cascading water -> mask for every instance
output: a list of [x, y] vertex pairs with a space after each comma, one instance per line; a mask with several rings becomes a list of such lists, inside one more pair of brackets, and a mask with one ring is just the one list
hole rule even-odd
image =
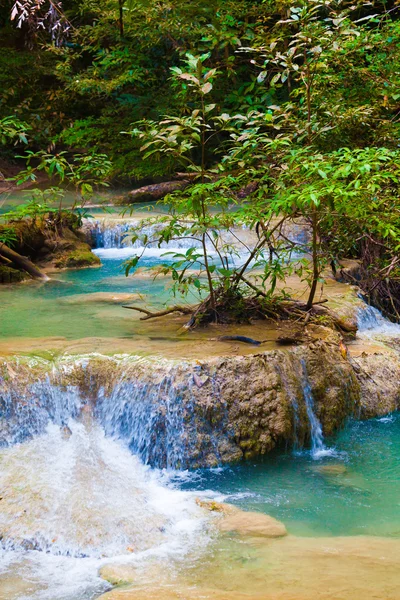
[[358, 333], [366, 336], [383, 334], [381, 335], [396, 336], [400, 337], [400, 325], [392, 322], [384, 317], [379, 310], [369, 305], [365, 304], [358, 312]]
[[[86, 228], [87, 234], [93, 248], [96, 249], [116, 249], [133, 248], [138, 249], [143, 248], [143, 240], [138, 240], [132, 242], [129, 232], [134, 231], [137, 226], [138, 222], [133, 220], [119, 223], [114, 223], [102, 220], [90, 221]], [[201, 241], [191, 238], [175, 239], [170, 243], [163, 242], [160, 247], [165, 249], [170, 247], [182, 249], [192, 247], [201, 247]], [[149, 225], [141, 225], [140, 230], [140, 235], [145, 236], [150, 240], [155, 237], [158, 231], [162, 228], [162, 224], [153, 224]], [[147, 243], [149, 247], [158, 248], [158, 243], [156, 241]]]
[[189, 468], [197, 464], [218, 464], [220, 458], [218, 445], [230, 435], [226, 405], [219, 396], [218, 384], [213, 377], [205, 378], [210, 380], [214, 402], [212, 407], [200, 407], [193, 392], [198, 389], [196, 382], [200, 380], [195, 368], [194, 373], [189, 369], [179, 379], [172, 369], [158, 381], [156, 376], [154, 381], [131, 375], [123, 376], [108, 393], [100, 389], [96, 403], [95, 414], [109, 436], [123, 440], [136, 455], [146, 464], [160, 468], [179, 469]]
[[[65, 390], [48, 382], [33, 387], [11, 415], [11, 398], [6, 407], [13, 423], [8, 430], [3, 429], [2, 442], [10, 444], [0, 450], [1, 471], [0, 476], [1, 502], [0, 525], [0, 596], [7, 587], [11, 574], [28, 584], [18, 595], [8, 594], [3, 599], [48, 600], [87, 600], [95, 597], [110, 587], [97, 575], [100, 567], [115, 560], [127, 563], [138, 569], [138, 576], [152, 564], [164, 562], [169, 572], [176, 561], [207, 544], [208, 538], [203, 514], [197, 505], [193, 494], [175, 489], [168, 476], [143, 465], [124, 443], [107, 436], [102, 425], [94, 419], [92, 403], [81, 400], [77, 389], [71, 387]], [[145, 418], [146, 404], [137, 427], [147, 434], [154, 420]], [[32, 426], [16, 438], [18, 418], [22, 424], [32, 422]], [[172, 398], [167, 381], [160, 384], [160, 394]], [[141, 449], [145, 457], [147, 452], [141, 446], [143, 434], [130, 445]], [[124, 427], [124, 414], [120, 413], [120, 427]], [[117, 413], [113, 419], [117, 427]], [[4, 412], [2, 421], [8, 421]]]
[[310, 383], [307, 373], [305, 362], [301, 360], [302, 372], [302, 380], [303, 396], [310, 428], [311, 448], [311, 453], [314, 458], [318, 458], [326, 453], [327, 449], [324, 443], [322, 428], [321, 424], [315, 412], [314, 401]]
[[[174, 252], [178, 253], [192, 247], [198, 248], [201, 255], [202, 244], [201, 240], [191, 236], [173, 239], [169, 242], [163, 242], [159, 245], [156, 241], [150, 241], [157, 238], [157, 232], [164, 226], [159, 223], [145, 224], [135, 219], [117, 221], [113, 220], [99, 219], [86, 221], [84, 225], [88, 241], [93, 248], [94, 253], [102, 259], [124, 259], [136, 254], [142, 254], [142, 258], [153, 260], [171, 260], [165, 252]], [[239, 267], [248, 259], [251, 247], [256, 243], [256, 234], [245, 225], [241, 225], [230, 231], [220, 231], [220, 238], [221, 244], [229, 248], [227, 259], [230, 266]], [[304, 226], [294, 225], [289, 231], [285, 231], [286, 240], [290, 240], [289, 247], [294, 242], [300, 245], [296, 251], [290, 250], [282, 252], [282, 261], [299, 259], [307, 247], [308, 233]], [[212, 244], [208, 240], [207, 245], [209, 255], [214, 261], [219, 261], [218, 254]], [[147, 238], [146, 248], [143, 244], [143, 239], [132, 241], [130, 234], [131, 230]], [[257, 261], [253, 260], [250, 264], [251, 266]], [[266, 251], [266, 261], [269, 255]]]
[[[115, 360], [102, 357], [102, 369], [111, 370], [106, 384], [98, 370], [92, 373], [90, 363], [84, 358], [54, 367], [51, 374], [38, 374], [38, 380], [30, 383], [23, 378], [35, 379], [27, 368], [19, 382], [12, 385], [0, 379], [0, 445], [12, 445], [43, 433], [49, 424], [54, 424], [62, 428], [67, 427], [69, 420], [79, 418], [90, 408], [96, 421], [103, 427], [107, 435], [119, 440], [125, 445], [147, 465], [159, 468], [180, 469], [209, 464], [215, 466], [220, 462], [220, 443], [227, 450], [230, 443], [233, 448], [234, 433], [230, 424], [226, 401], [220, 396], [219, 383], [214, 375], [200, 365], [180, 364], [176, 366], [166, 361], [148, 362], [139, 357], [128, 356]], [[209, 399], [205, 402], [201, 401], [201, 386], [207, 382]]]
[[129, 239], [127, 238], [127, 234], [133, 225], [127, 222], [127, 223], [116, 224], [111, 226], [106, 226], [104, 221], [92, 221], [91, 226], [88, 230], [88, 236], [93, 248], [120, 248], [129, 244]]
[[123, 440], [127, 443], [130, 449], [142, 459], [144, 463], [158, 467], [177, 468], [187, 466], [187, 454], [185, 457], [186, 439], [183, 423], [184, 415], [184, 407], [172, 377], [163, 377], [161, 382], [152, 384], [135, 380], [120, 381], [112, 390], [111, 394], [107, 395], [100, 391], [96, 409], [96, 413], [107, 434]]
[[76, 418], [82, 407], [82, 402], [78, 390], [73, 386], [58, 386], [50, 382], [48, 375], [44, 380], [33, 383], [26, 389], [22, 391], [11, 386], [7, 386], [0, 394], [0, 445], [10, 445], [21, 442], [27, 439], [44, 432], [50, 421], [62, 427], [66, 425], [70, 418]]

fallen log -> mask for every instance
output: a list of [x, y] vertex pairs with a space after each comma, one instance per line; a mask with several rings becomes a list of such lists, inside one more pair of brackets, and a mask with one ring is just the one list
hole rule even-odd
[[191, 182], [187, 179], [183, 179], [178, 181], [171, 181], [148, 185], [139, 188], [128, 193], [129, 203], [135, 203], [160, 200], [170, 193], [181, 190], [184, 190]]
[[237, 194], [237, 198], [240, 199], [245, 199], [257, 190], [259, 186], [259, 182], [252, 182], [241, 188]]
[[49, 280], [49, 277], [46, 275], [35, 265], [27, 258], [19, 254], [4, 244], [0, 242], [0, 252], [1, 256], [9, 260], [21, 269], [27, 272], [31, 277], [35, 279], [44, 281]]
[[[183, 190], [196, 180], [200, 175], [197, 173], [176, 173], [176, 179], [170, 181], [147, 185], [128, 192], [128, 203], [134, 203], [154, 201], [160, 200], [170, 193]], [[255, 191], [257, 190], [259, 185], [258, 182], [251, 182], [239, 190], [237, 194], [237, 199], [245, 199]], [[216, 181], [220, 177], [213, 177], [210, 181]]]

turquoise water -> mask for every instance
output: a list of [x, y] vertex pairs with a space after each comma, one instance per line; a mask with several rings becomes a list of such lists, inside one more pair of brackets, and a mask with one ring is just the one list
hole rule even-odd
[[[62, 337], [73, 339], [96, 336], [101, 337], [128, 337], [132, 335], [134, 328], [132, 313], [118, 305], [108, 305], [103, 302], [93, 302], [87, 303], [75, 296], [99, 292], [141, 294], [145, 297], [152, 296], [152, 304], [166, 300], [165, 281], [161, 279], [125, 277], [122, 267], [123, 259], [117, 258], [102, 259], [102, 267], [67, 271], [53, 274], [51, 282], [29, 282], [23, 285], [3, 286], [1, 292], [0, 319], [0, 337]], [[157, 262], [154, 258], [143, 258], [141, 266], [152, 266]]]
[[183, 488], [200, 491], [211, 490], [217, 492], [217, 498], [235, 504], [243, 509], [267, 513], [284, 522], [289, 532], [295, 535], [313, 536], [370, 535], [400, 538], [400, 412], [389, 416], [362, 422], [352, 422], [334, 439], [328, 441], [332, 451], [332, 455], [316, 461], [306, 452], [296, 455], [291, 453], [270, 455], [262, 461], [248, 463], [233, 467], [195, 473], [189, 481], [183, 484]]

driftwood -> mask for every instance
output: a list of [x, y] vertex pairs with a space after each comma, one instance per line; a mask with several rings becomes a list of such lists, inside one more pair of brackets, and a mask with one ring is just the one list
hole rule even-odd
[[32, 278], [45, 281], [49, 279], [47, 275], [46, 275], [26, 257], [22, 256], [4, 244], [0, 242], [0, 252], [1, 256], [7, 259], [21, 269], [27, 272]]
[[128, 193], [129, 203], [135, 203], [160, 200], [168, 194], [179, 190], [183, 190], [191, 183], [187, 178], [179, 181], [171, 181], [148, 185], [139, 188]]
[[145, 314], [146, 316], [140, 318], [140, 320], [148, 320], [154, 318], [165, 316], [175, 312], [179, 312], [185, 314], [190, 314], [193, 312], [193, 308], [181, 306], [176, 306], [157, 312], [152, 312], [146, 309], [140, 307], [130, 306], [123, 305], [123, 309], [124, 308], [137, 311]]

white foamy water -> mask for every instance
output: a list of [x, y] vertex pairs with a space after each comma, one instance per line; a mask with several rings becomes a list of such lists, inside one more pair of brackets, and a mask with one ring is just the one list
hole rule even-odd
[[[101, 259], [119, 259], [123, 260], [136, 255], [142, 256], [142, 258], [158, 258], [162, 261], [170, 261], [175, 260], [170, 253], [185, 254], [185, 249], [178, 247], [164, 247], [160, 248], [154, 247], [149, 247], [145, 248], [142, 246], [138, 247], [130, 246], [126, 247], [118, 248], [98, 248], [93, 250], [93, 253], [97, 255]], [[215, 254], [209, 251], [210, 255]], [[202, 254], [199, 249], [199, 254]]]
[[137, 567], [139, 575], [153, 563], [162, 563], [171, 570], [193, 551], [199, 552], [208, 542], [207, 524], [203, 512], [196, 504], [194, 494], [174, 489], [167, 475], [146, 467], [120, 443], [105, 436], [103, 429], [86, 414], [80, 422], [71, 420], [66, 428], [50, 423], [45, 433], [29, 441], [2, 449], [0, 456], [1, 469], [0, 478], [1, 500], [0, 533], [2, 537], [0, 557], [0, 600], [89, 600], [109, 588], [97, 574], [104, 564], [125, 562]]
[[369, 337], [377, 335], [382, 335], [396, 337], [400, 337], [400, 324], [393, 323], [384, 317], [379, 310], [369, 305], [366, 304], [359, 312], [358, 317], [358, 335]]
[[[86, 222], [85, 228], [89, 241], [94, 248], [93, 252], [102, 260], [125, 260], [136, 255], [140, 256], [144, 259], [151, 259], [162, 262], [173, 261], [172, 253], [183, 254], [191, 247], [197, 248], [201, 262], [203, 254], [201, 240], [195, 237], [187, 236], [174, 238], [167, 242], [162, 242], [159, 248], [157, 241], [157, 236], [163, 225], [159, 223], [148, 224], [134, 219], [111, 222], [103, 219]], [[231, 268], [239, 268], [249, 259], [251, 249], [257, 241], [257, 235], [244, 225], [242, 227], [238, 226], [229, 231], [224, 230], [219, 232], [219, 248]], [[293, 231], [288, 233], [289, 238], [305, 247], [307, 234], [303, 227], [295, 227]], [[288, 251], [281, 251], [281, 262], [296, 260], [303, 256], [304, 249], [299, 248], [296, 252]], [[208, 256], [217, 263], [221, 263], [218, 253], [208, 239], [206, 243]], [[261, 261], [269, 259], [269, 251], [265, 251], [249, 263], [248, 268], [252, 268]], [[144, 247], [142, 237], [132, 242], [132, 236], [134, 232], [147, 238], [147, 243]]]

